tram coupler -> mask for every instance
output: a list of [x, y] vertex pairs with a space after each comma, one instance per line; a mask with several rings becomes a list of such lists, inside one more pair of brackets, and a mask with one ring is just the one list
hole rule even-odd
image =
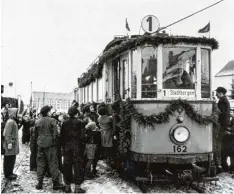
[[177, 174], [177, 178], [178, 176], [177, 182], [181, 185], [189, 185], [193, 182], [194, 178], [193, 175], [193, 171], [191, 170], [183, 170], [182, 172], [178, 173]]

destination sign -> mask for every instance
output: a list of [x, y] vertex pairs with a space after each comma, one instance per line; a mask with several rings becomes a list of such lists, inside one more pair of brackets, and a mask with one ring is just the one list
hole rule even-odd
[[185, 89], [164, 89], [163, 92], [164, 92], [164, 96], [167, 97], [179, 97], [190, 98], [194, 98], [195, 96], [195, 90]]

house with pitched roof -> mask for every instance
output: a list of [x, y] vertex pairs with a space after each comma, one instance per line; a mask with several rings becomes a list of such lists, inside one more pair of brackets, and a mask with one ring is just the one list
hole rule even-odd
[[226, 88], [227, 90], [227, 94], [225, 94], [229, 97], [231, 96], [231, 92], [232, 88], [231, 84], [234, 83], [234, 60], [231, 60], [215, 75], [214, 80], [214, 89], [215, 89], [220, 86]]

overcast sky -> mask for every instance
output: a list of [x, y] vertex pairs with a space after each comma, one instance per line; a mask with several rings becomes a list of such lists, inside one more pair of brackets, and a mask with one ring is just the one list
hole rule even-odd
[[[2, 57], [1, 61], [2, 79], [1, 77], [2, 84], [8, 85], [9, 82], [13, 82], [16, 86], [16, 94], [21, 95], [26, 104], [30, 96], [30, 82], [32, 81], [34, 91], [42, 91], [53, 92], [71, 92], [73, 88], [77, 85], [77, 79], [103, 50], [109, 41], [113, 39], [115, 35], [126, 35], [125, 22], [126, 17], [132, 34], [139, 34], [140, 24], [144, 16], [151, 14], [157, 16], [160, 22], [160, 26], [164, 26], [195, 12], [219, 0], [111, 0], [14, 0], [2, 0], [2, 21], [1, 25], [2, 39]], [[219, 42], [220, 46], [219, 50], [214, 51], [212, 55], [213, 75], [217, 73], [227, 62], [234, 59], [234, 27], [233, 23], [234, 13], [234, 0], [225, 0], [217, 5], [188, 19], [181, 22], [167, 29], [167, 32], [176, 35], [185, 35], [198, 36], [200, 35], [196, 32], [210, 21], [211, 25], [211, 37], [216, 38]]]

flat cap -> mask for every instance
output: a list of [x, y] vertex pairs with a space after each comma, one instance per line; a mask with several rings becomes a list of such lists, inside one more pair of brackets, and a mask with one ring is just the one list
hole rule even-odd
[[219, 92], [220, 93], [226, 94], [227, 92], [227, 90], [223, 87], [218, 87], [215, 91]]
[[43, 107], [42, 107], [40, 111], [41, 114], [47, 114], [51, 109], [51, 107], [47, 105]]
[[68, 113], [70, 117], [71, 117], [75, 116], [78, 112], [78, 109], [75, 107], [73, 106], [69, 108]]

